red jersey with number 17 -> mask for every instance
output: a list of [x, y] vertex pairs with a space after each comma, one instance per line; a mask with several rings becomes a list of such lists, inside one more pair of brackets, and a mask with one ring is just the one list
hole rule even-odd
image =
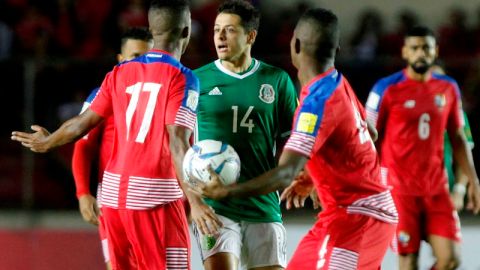
[[428, 81], [420, 82], [408, 78], [405, 71], [401, 71], [377, 81], [374, 86], [367, 101], [367, 119], [375, 124], [380, 135], [379, 140], [382, 173], [386, 175], [389, 183], [393, 187], [393, 191], [399, 194], [424, 196], [425, 195], [433, 195], [443, 192], [448, 186], [444, 164], [444, 131], [447, 130], [452, 137], [464, 123], [459, 89], [457, 83], [449, 76], [432, 73]]
[[345, 208], [347, 213], [367, 215], [389, 223], [397, 223], [398, 219], [396, 209], [390, 192], [381, 180], [378, 156], [367, 129], [364, 110], [346, 79], [333, 68], [319, 75], [302, 89], [300, 105], [297, 110], [291, 135], [284, 149], [292, 150], [310, 158], [306, 166], [311, 176], [324, 208], [320, 215], [324, 218], [336, 212], [338, 208]]
[[179, 125], [193, 130], [196, 119], [196, 112], [198, 101], [199, 82], [191, 70], [185, 67], [177, 60], [168, 53], [157, 50], [151, 50], [146, 54], [132, 60], [119, 64], [106, 76], [98, 94], [91, 106], [91, 110], [106, 118], [113, 113], [115, 129], [114, 145], [112, 151], [112, 155], [104, 173], [102, 189], [102, 202], [103, 206], [120, 209], [147, 209], [179, 199], [183, 194], [176, 177], [169, 146], [169, 137], [166, 125]]

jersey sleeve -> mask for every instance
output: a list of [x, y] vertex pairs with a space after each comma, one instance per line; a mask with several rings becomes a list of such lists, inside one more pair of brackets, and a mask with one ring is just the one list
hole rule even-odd
[[185, 70], [172, 81], [171, 88], [169, 92], [166, 114], [166, 124], [169, 125], [173, 124], [186, 127], [192, 130], [194, 129], [198, 104], [199, 94], [199, 79], [189, 70]]
[[387, 89], [387, 85], [383, 82], [379, 80], [373, 87], [369, 94], [366, 104], [365, 108], [366, 114], [366, 119], [380, 131], [383, 128], [385, 119], [388, 112], [388, 100], [385, 95]]
[[103, 82], [91, 104], [90, 109], [101, 116], [105, 118], [113, 113], [112, 95], [111, 91], [113, 91], [114, 87], [114, 71], [107, 74]]
[[[91, 130], [89, 133], [75, 143], [72, 158], [72, 173], [74, 178], [77, 198], [86, 194], [90, 194], [90, 181], [92, 161], [96, 159], [99, 146], [99, 136], [101, 128], [103, 124], [100, 125]], [[99, 88], [95, 88], [90, 94], [85, 101], [80, 113], [83, 113], [88, 107], [89, 109], [91, 103], [98, 93]]]
[[291, 135], [286, 144], [284, 149], [289, 149], [304, 155], [310, 158], [314, 153], [314, 149], [320, 149], [321, 147], [330, 135], [336, 126], [333, 112], [330, 108], [327, 103], [328, 96], [318, 96], [308, 95], [298, 108], [294, 121]]
[[289, 75], [284, 71], [279, 83], [280, 94], [279, 97], [279, 134], [281, 138], [286, 138], [291, 134], [293, 118], [294, 118], [295, 111], [298, 105], [298, 100], [296, 90], [294, 85]]
[[467, 141], [471, 150], [472, 149], [474, 148], [474, 143], [470, 126], [468, 118], [465, 112], [463, 110], [464, 119], [465, 121], [464, 132], [466, 136]]
[[90, 181], [92, 164], [93, 160], [96, 160], [98, 156], [99, 142], [99, 138], [103, 124], [100, 125], [91, 130], [86, 136], [79, 140], [75, 143], [72, 158], [72, 173], [74, 178], [76, 190], [76, 195], [78, 199], [81, 195], [90, 194]]
[[449, 112], [447, 126], [447, 130], [449, 134], [452, 138], [459, 128], [464, 128], [465, 124], [463, 111], [462, 109], [461, 96], [459, 88], [457, 83], [456, 82], [452, 82], [453, 90], [454, 90], [452, 106]]

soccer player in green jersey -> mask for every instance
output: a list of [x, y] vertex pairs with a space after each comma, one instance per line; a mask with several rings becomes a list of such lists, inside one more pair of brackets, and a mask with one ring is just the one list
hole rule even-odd
[[[444, 151], [445, 167], [447, 171], [449, 186], [451, 197], [455, 207], [458, 211], [462, 210], [464, 206], [464, 198], [467, 190], [466, 186], [468, 182], [468, 179], [461, 169], [457, 166], [454, 172], [453, 165], [453, 155], [452, 148], [449, 137], [447, 132], [445, 132], [444, 139]], [[465, 121], [464, 132], [470, 149], [473, 149], [474, 145], [469, 123], [467, 116], [465, 112], [463, 112]]]
[[[218, 59], [194, 71], [200, 81], [200, 95], [198, 108], [196, 140], [214, 139], [228, 143], [237, 151], [241, 160], [241, 174], [238, 182], [247, 181], [277, 166], [275, 156], [288, 137], [297, 103], [297, 97], [295, 87], [286, 72], [251, 57], [251, 49], [257, 35], [259, 20], [259, 12], [249, 2], [236, 0], [223, 3], [219, 8], [214, 27], [214, 41]], [[283, 269], [286, 265], [286, 240], [279, 203], [279, 196], [276, 191], [265, 195], [243, 199], [229, 198], [219, 201], [205, 199], [206, 203], [214, 209], [215, 213], [224, 226], [215, 232], [209, 229], [208, 222], [192, 206], [192, 218], [195, 222], [195, 234], [200, 246], [204, 265], [207, 270], [222, 269], [232, 270], [241, 267], [249, 269]]]

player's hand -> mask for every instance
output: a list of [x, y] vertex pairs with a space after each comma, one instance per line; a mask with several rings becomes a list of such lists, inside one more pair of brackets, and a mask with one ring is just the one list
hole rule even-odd
[[89, 223], [98, 226], [99, 222], [98, 221], [98, 217], [100, 214], [99, 208], [98, 208], [96, 199], [91, 195], [89, 194], [84, 194], [86, 195], [82, 195], [79, 199], [79, 206], [80, 212], [84, 220]]
[[191, 217], [194, 222], [201, 232], [202, 234], [207, 235], [211, 235], [216, 234], [223, 225], [216, 215], [213, 209], [203, 201], [201, 197], [193, 195], [189, 201], [191, 210]]
[[472, 211], [474, 214], [478, 214], [480, 211], [480, 186], [478, 183], [478, 178], [473, 185], [471, 182], [468, 186], [467, 192], [468, 200], [467, 205], [467, 209]]
[[228, 196], [229, 190], [228, 192], [228, 187], [223, 184], [219, 175], [212, 169], [210, 165], [207, 168], [210, 175], [210, 182], [206, 183], [198, 179], [194, 175], [189, 175], [190, 180], [193, 182], [193, 186], [190, 187], [194, 192], [200, 195], [211, 199], [218, 200], [222, 199]]
[[49, 149], [47, 141], [47, 138], [50, 134], [46, 129], [40, 126], [36, 125], [31, 125], [31, 129], [35, 131], [34, 133], [29, 133], [17, 131], [13, 131], [12, 134], [11, 139], [19, 142], [24, 146], [28, 148], [33, 152], [44, 153], [48, 151]]
[[[299, 208], [304, 206], [305, 201], [310, 195], [314, 189], [313, 185], [311, 181], [307, 181], [308, 176], [305, 172], [301, 172], [295, 179], [282, 193], [280, 199], [286, 201], [286, 209], [288, 210], [292, 208], [292, 204], [295, 208]], [[317, 206], [314, 200], [314, 207]], [[315, 194], [316, 196], [316, 191]]]
[[464, 203], [465, 193], [460, 192], [456, 192], [455, 189], [451, 194], [450, 196], [453, 204], [456, 210], [459, 211], [463, 210], [464, 206]]

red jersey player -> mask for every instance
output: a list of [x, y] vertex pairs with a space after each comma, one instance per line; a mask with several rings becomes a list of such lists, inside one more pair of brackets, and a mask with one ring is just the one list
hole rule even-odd
[[400, 256], [400, 269], [418, 269], [417, 263], [420, 241], [426, 239], [432, 247], [436, 262], [432, 269], [455, 269], [459, 263], [458, 244], [461, 237], [458, 216], [449, 197], [448, 186], [444, 165], [444, 130], [448, 131], [457, 161], [470, 180], [469, 189], [469, 207], [477, 213], [480, 209], [480, 200], [478, 182], [471, 155], [463, 131], [463, 116], [461, 112], [461, 100], [457, 83], [448, 76], [434, 73], [430, 71], [438, 50], [433, 32], [426, 27], [415, 27], [406, 35], [401, 55], [408, 63], [407, 68], [378, 81], [372, 90], [366, 103], [368, 120], [375, 124], [378, 130], [382, 171], [392, 188], [395, 201], [399, 214], [399, 223], [394, 244]]
[[[12, 132], [12, 139], [18, 141], [35, 152], [44, 152], [79, 138], [110, 115], [114, 116], [115, 136], [112, 154], [104, 173], [101, 192], [102, 212], [106, 228], [112, 269], [129, 269], [129, 253], [132, 249], [138, 269], [189, 269], [190, 243], [187, 222], [182, 201], [183, 192], [180, 187], [183, 183], [181, 167], [184, 155], [189, 146], [189, 140], [196, 118], [196, 109], [198, 101], [198, 80], [189, 69], [183, 66], [179, 61], [189, 41], [191, 22], [187, 0], [153, 0], [148, 13], [150, 29], [154, 40], [153, 49], [143, 56], [118, 65], [106, 76], [98, 94], [90, 108], [83, 113], [67, 121], [51, 135], [42, 127], [32, 126], [36, 133]], [[191, 193], [185, 192], [190, 201]]]
[[[256, 178], [240, 184], [224, 186], [219, 182], [217, 176], [211, 170], [214, 180], [206, 185], [199, 183], [198, 191], [205, 196], [218, 199], [227, 196], [240, 197], [266, 193], [286, 187], [305, 165], [311, 176], [324, 208], [318, 221], [300, 243], [286, 269], [304, 270], [309, 269], [375, 269], [379, 268], [390, 241], [394, 234], [397, 214], [390, 191], [382, 184], [378, 157], [369, 133], [363, 108], [346, 79], [334, 67], [335, 54], [339, 46], [338, 18], [332, 12], [322, 9], [313, 9], [308, 11], [300, 18], [291, 41], [291, 55], [293, 64], [298, 70], [298, 76], [302, 85], [301, 100], [293, 125], [292, 133], [280, 158], [278, 167]], [[289, 200], [304, 195], [297, 193], [296, 181], [281, 195]]]
[[[99, 175], [98, 179], [97, 198], [101, 198], [101, 181], [104, 170], [110, 157], [114, 141], [114, 128], [113, 117], [109, 117], [80, 140], [75, 143], [72, 161], [72, 172], [74, 177], [76, 189], [76, 194], [79, 201], [79, 208], [84, 220], [90, 223], [98, 226], [105, 261], [107, 264], [107, 269], [111, 269], [108, 251], [108, 244], [106, 236], [106, 231], [102, 221], [103, 217], [99, 213], [96, 200], [90, 193], [90, 181], [92, 161], [98, 161], [98, 171]], [[145, 28], [130, 28], [122, 36], [121, 41], [120, 52], [117, 56], [118, 63], [131, 60], [145, 53], [151, 48], [153, 41], [150, 32]], [[100, 88], [96, 88], [90, 94], [84, 104], [82, 112], [88, 108], [97, 94]], [[98, 207], [102, 207], [100, 201], [98, 201]]]

